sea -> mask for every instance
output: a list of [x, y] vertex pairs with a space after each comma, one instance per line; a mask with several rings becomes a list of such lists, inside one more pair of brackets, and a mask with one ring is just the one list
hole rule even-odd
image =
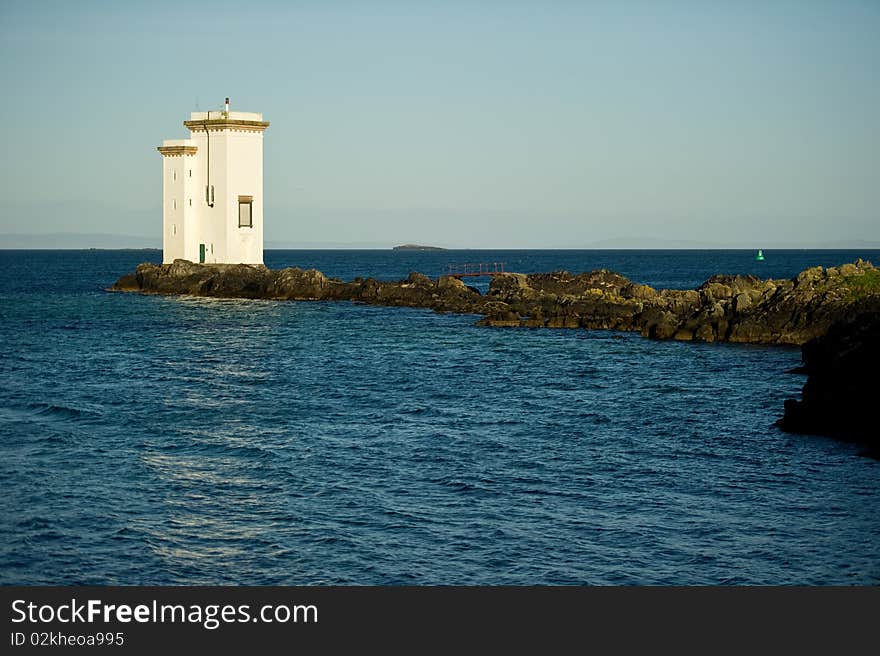
[[[785, 434], [775, 427], [786, 398], [798, 397], [805, 378], [791, 371], [802, 362], [798, 347], [648, 341], [637, 334], [606, 331], [476, 327], [477, 316], [331, 302], [287, 302], [148, 296], [104, 291], [140, 262], [161, 262], [160, 250], [4, 250], [0, 260], [0, 584], [54, 585], [877, 585], [880, 581], [880, 462], [860, 456], [860, 446], [822, 437]], [[880, 263], [880, 251], [773, 251], [757, 262], [754, 251], [396, 251], [388, 250], [267, 250], [267, 266], [315, 268], [337, 278], [401, 279], [413, 270], [437, 277], [451, 264], [503, 262], [506, 270], [522, 272], [612, 270], [658, 288], [693, 288], [716, 272], [790, 278], [809, 266], [835, 266], [860, 257]], [[471, 281], [485, 292], [488, 279]]]

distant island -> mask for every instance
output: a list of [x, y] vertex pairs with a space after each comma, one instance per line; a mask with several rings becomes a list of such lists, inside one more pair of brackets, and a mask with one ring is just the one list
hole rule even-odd
[[397, 251], [443, 251], [448, 249], [439, 247], [422, 245], [414, 244], [406, 244], [393, 247], [392, 250]]

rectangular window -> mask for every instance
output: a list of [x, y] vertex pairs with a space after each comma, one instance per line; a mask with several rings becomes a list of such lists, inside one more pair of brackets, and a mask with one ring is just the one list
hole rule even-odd
[[253, 196], [238, 196], [239, 206], [239, 227], [253, 227], [253, 218], [252, 214]]

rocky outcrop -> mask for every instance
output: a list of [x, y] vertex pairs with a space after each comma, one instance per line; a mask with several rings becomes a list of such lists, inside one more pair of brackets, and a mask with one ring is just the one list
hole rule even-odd
[[827, 270], [820, 267], [806, 270], [791, 280], [764, 280], [751, 276], [713, 276], [695, 290], [658, 290], [631, 282], [617, 274], [604, 270], [576, 276], [563, 272], [530, 275], [504, 274], [493, 279], [488, 296], [506, 303], [482, 319], [482, 325], [517, 326], [511, 319], [510, 312], [521, 314], [520, 326], [573, 327], [638, 331], [645, 336], [660, 339], [762, 343], [801, 344], [826, 332], [833, 322], [852, 317], [863, 311], [880, 297], [880, 271], [867, 262], [860, 261]]
[[785, 403], [785, 415], [776, 423], [787, 432], [825, 435], [867, 444], [869, 455], [880, 459], [880, 423], [877, 416], [878, 387], [880, 368], [880, 306], [874, 310], [834, 324], [824, 336], [809, 341], [802, 347], [804, 370], [808, 377], [800, 400], [789, 399]]
[[419, 273], [413, 273], [405, 280], [393, 282], [382, 282], [372, 279], [357, 278], [349, 282], [327, 277], [319, 271], [294, 268], [271, 270], [262, 265], [228, 264], [196, 264], [183, 260], [176, 260], [171, 264], [156, 265], [147, 263], [139, 265], [133, 275], [122, 276], [109, 290], [152, 294], [187, 295], [227, 298], [239, 298], [310, 301], [352, 301], [377, 305], [423, 307], [443, 312], [476, 313], [487, 301], [477, 290], [452, 277], [446, 276], [433, 280]]
[[390, 306], [422, 307], [437, 311], [484, 315], [478, 323], [484, 326], [607, 329], [639, 332], [646, 337], [664, 339], [791, 344], [801, 344], [826, 333], [833, 322], [849, 320], [877, 305], [880, 294], [880, 270], [863, 261], [828, 269], [812, 268], [789, 280], [764, 280], [751, 276], [713, 276], [695, 290], [656, 290], [604, 269], [575, 275], [564, 271], [532, 274], [506, 273], [494, 276], [486, 296], [451, 275], [435, 279], [413, 272], [405, 280], [391, 282], [357, 278], [349, 282], [327, 277], [318, 271], [293, 268], [272, 271], [261, 265], [204, 265], [178, 260], [168, 265], [141, 264], [133, 275], [122, 276], [111, 290], [161, 294], [187, 294], [218, 297], [293, 300], [338, 300]]

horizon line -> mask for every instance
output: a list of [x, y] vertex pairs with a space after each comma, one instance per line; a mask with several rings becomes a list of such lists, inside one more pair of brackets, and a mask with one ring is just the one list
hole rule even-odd
[[[394, 247], [339, 246], [289, 247], [276, 247], [264, 248], [264, 251], [336, 251], [341, 250], [364, 251], [388, 251], [410, 253], [437, 253], [459, 251], [664, 251], [669, 250], [692, 251], [745, 251], [750, 252], [758, 250], [769, 251], [849, 251], [862, 249], [872, 251], [880, 251], [880, 243], [864, 246], [831, 246], [827, 247], [811, 246], [796, 246], [774, 247], [757, 249], [752, 247], [730, 246], [683, 247], [679, 246], [655, 247], [634, 246], [628, 247], [522, 247], [439, 247], [435, 250], [427, 251], [412, 250], [404, 251], [395, 251]], [[0, 251], [163, 251], [161, 247], [0, 247]]]

